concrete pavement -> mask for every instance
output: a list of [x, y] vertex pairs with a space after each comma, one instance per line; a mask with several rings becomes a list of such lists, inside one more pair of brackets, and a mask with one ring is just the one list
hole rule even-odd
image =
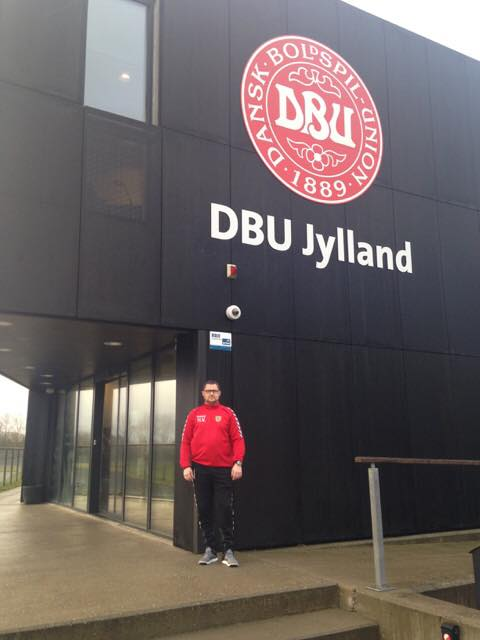
[[[373, 582], [372, 547], [366, 542], [308, 546], [238, 553], [240, 570], [229, 569], [220, 563], [206, 567], [199, 567], [195, 556], [155, 536], [99, 518], [83, 514], [51, 504], [25, 506], [18, 502], [19, 491], [0, 493], [0, 573], [2, 585], [0, 603], [0, 634], [23, 628], [122, 615], [287, 590], [315, 588], [338, 582], [344, 594], [344, 608], [354, 608], [358, 594]], [[480, 543], [480, 530], [423, 540], [422, 544], [405, 544], [403, 539], [386, 544], [386, 564], [388, 582], [400, 592], [416, 593], [444, 585], [459, 584], [474, 581], [469, 551]], [[480, 613], [467, 609], [478, 620], [480, 637]]]
[[0, 506], [5, 505], [10, 505], [19, 504], [20, 492], [20, 488], [11, 490], [0, 492]]

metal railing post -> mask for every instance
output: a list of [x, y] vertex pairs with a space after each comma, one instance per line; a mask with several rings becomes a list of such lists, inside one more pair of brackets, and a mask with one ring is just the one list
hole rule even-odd
[[371, 465], [368, 471], [369, 477], [369, 487], [371, 511], [372, 531], [376, 587], [367, 587], [378, 591], [392, 590], [386, 583], [385, 572], [383, 530], [381, 507], [379, 477], [378, 470], [375, 465], [376, 463], [381, 464], [426, 465], [467, 466], [475, 466], [480, 467], [480, 460], [468, 459], [444, 459], [389, 457], [356, 456], [354, 459], [355, 463], [367, 463]]
[[13, 448], [11, 451], [11, 456], [10, 475], [10, 484], [14, 483], [13, 482], [13, 477], [14, 461], [14, 457], [15, 451]]
[[8, 453], [8, 449], [4, 449], [4, 459], [3, 478], [3, 485], [4, 487], [7, 483], [7, 473]]
[[385, 573], [384, 550], [383, 528], [382, 517], [380, 493], [379, 475], [378, 468], [373, 463], [368, 470], [372, 528], [375, 575], [375, 587], [370, 588], [379, 591], [389, 590], [390, 588], [386, 583]]

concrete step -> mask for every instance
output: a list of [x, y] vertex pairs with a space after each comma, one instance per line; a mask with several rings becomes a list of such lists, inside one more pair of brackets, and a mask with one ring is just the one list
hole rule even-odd
[[335, 608], [313, 612], [275, 617], [270, 619], [237, 624], [166, 636], [160, 640], [243, 640], [247, 639], [264, 640], [380, 640], [379, 631], [377, 625], [355, 613], [343, 611]]
[[248, 623], [253, 620], [259, 621], [276, 617], [323, 610], [338, 606], [339, 594], [338, 585], [324, 581], [320, 586], [275, 591], [195, 603], [162, 609], [138, 612], [119, 616], [73, 621], [67, 624], [51, 625], [33, 628], [16, 629], [12, 632], [0, 633], [0, 640], [151, 640], [172, 636], [178, 638], [178, 634], [201, 630], [206, 630], [207, 636], [221, 625]]

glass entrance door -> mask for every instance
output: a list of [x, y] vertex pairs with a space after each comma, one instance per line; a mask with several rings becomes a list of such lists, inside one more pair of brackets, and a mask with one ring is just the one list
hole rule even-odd
[[171, 351], [163, 354], [163, 358], [157, 360], [155, 374], [154, 397], [154, 409], [152, 469], [151, 506], [151, 521], [150, 525], [152, 530], [169, 537], [173, 537], [174, 476], [175, 458], [175, 426], [176, 386], [175, 353]]
[[130, 363], [128, 374], [105, 383], [103, 400], [101, 475], [99, 510], [104, 515], [171, 538], [173, 533], [175, 442], [176, 370], [175, 346], [171, 345], [160, 352]]
[[105, 384], [104, 396], [102, 432], [102, 453], [101, 476], [100, 511], [116, 519], [123, 519], [124, 513], [124, 481], [127, 404], [127, 380], [125, 376]]

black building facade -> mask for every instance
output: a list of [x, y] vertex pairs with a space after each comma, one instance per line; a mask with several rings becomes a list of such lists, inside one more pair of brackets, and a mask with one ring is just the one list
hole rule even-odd
[[[222, 381], [224, 403], [235, 407], [247, 440], [245, 476], [238, 487], [238, 548], [254, 548], [369, 537], [370, 533], [366, 470], [352, 461], [358, 455], [477, 459], [480, 448], [480, 225], [480, 63], [335, 0], [78, 0], [0, 0], [0, 225], [3, 241], [0, 257], [0, 371], [30, 388], [23, 489], [26, 501], [52, 500], [172, 537], [175, 544], [192, 550], [198, 546], [192, 494], [178, 470], [177, 451], [186, 412], [200, 400], [198, 391], [206, 376]], [[362, 196], [343, 204], [318, 204], [291, 192], [267, 169], [250, 142], [241, 113], [240, 88], [245, 64], [260, 44], [284, 34], [296, 34], [324, 44], [346, 59], [363, 79], [378, 109], [383, 131], [383, 159], [374, 183]], [[381, 471], [385, 531], [387, 535], [479, 527], [480, 476], [470, 469], [391, 467]], [[412, 272], [333, 259], [323, 268], [316, 268], [315, 257], [302, 253], [309, 224], [326, 238], [350, 229], [356, 240], [401, 251], [410, 242]], [[291, 220], [293, 243], [288, 251], [241, 242], [242, 210], [273, 218], [280, 238], [285, 219]], [[145, 38], [138, 50], [120, 41], [119, 50], [139, 53], [138, 60], [122, 60], [89, 39], [96, 30], [104, 34], [133, 8], [136, 27], [126, 30]], [[240, 231], [228, 241], [212, 237], [212, 202], [236, 213]], [[232, 332], [232, 352], [209, 350], [208, 331]], [[238, 321], [227, 320], [225, 309], [234, 303], [243, 311]], [[226, 279], [226, 264], [238, 265], [238, 279]], [[111, 87], [101, 74], [103, 62], [114, 81]], [[121, 93], [129, 82], [133, 93]]]

